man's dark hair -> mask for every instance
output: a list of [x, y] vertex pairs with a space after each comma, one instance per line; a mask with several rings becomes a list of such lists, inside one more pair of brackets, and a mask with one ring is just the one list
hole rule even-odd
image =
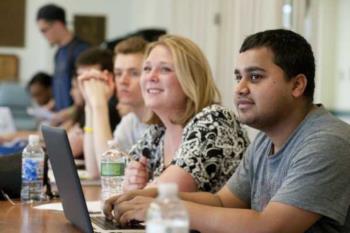
[[77, 67], [83, 65], [99, 65], [101, 69], [102, 70], [106, 70], [112, 72], [113, 72], [113, 53], [108, 50], [103, 49], [99, 48], [90, 48], [81, 53], [78, 57], [75, 65], [77, 69]]
[[66, 25], [66, 23], [65, 10], [61, 7], [58, 6], [54, 4], [48, 4], [43, 6], [42, 6], [37, 13], [37, 18], [36, 16], [37, 21], [41, 19], [44, 20], [49, 21], [47, 22], [59, 21]]
[[265, 47], [272, 50], [274, 57], [274, 63], [280, 67], [284, 72], [287, 79], [289, 80], [299, 74], [304, 74], [307, 79], [307, 85], [304, 94], [307, 97], [312, 101], [315, 87], [315, 61], [311, 46], [304, 37], [292, 31], [283, 29], [277, 29], [273, 30], [268, 30], [256, 33], [247, 37], [244, 41], [240, 49], [240, 53], [244, 52], [251, 49]]
[[28, 83], [27, 85], [27, 89], [28, 89], [34, 84], [38, 84], [46, 88], [50, 88], [52, 85], [52, 76], [49, 75], [49, 74], [42, 72], [37, 72]]

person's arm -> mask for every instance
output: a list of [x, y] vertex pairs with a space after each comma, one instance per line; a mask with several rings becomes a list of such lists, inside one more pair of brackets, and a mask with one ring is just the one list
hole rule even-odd
[[320, 217], [320, 215], [282, 203], [273, 202], [269, 203], [265, 209], [261, 212], [257, 212], [253, 210], [247, 209], [229, 208], [215, 207], [198, 204], [191, 202], [185, 202], [185, 205], [190, 215], [191, 229], [195, 229], [203, 233], [217, 232], [238, 233], [300, 233], [304, 232], [314, 224]]
[[87, 171], [89, 177], [94, 178], [100, 177], [99, 176], [99, 172], [98, 165], [96, 159], [94, 143], [93, 138], [92, 117], [92, 112], [90, 107], [86, 104], [85, 109], [85, 117], [84, 138], [83, 142], [84, 152], [84, 157], [85, 167]]
[[75, 158], [79, 158], [83, 153], [83, 137], [84, 139], [83, 131], [80, 127], [79, 124], [76, 123], [75, 125], [68, 130], [67, 134], [72, 151], [73, 157]]
[[85, 103], [85, 121], [84, 132], [83, 147], [84, 155], [85, 169], [87, 170], [88, 176], [92, 178], [96, 178], [99, 177], [98, 166], [96, 159], [94, 144], [93, 140], [92, 115], [91, 104], [88, 96], [85, 90], [85, 81], [89, 80], [91, 77], [85, 74], [82, 75], [77, 78], [78, 82], [78, 86], [83, 96]]
[[[157, 188], [149, 188], [145, 189], [139, 190], [134, 190], [111, 198], [106, 201], [104, 207], [104, 213], [108, 219], [115, 218], [122, 223], [125, 224], [132, 219], [143, 221], [146, 219], [144, 214], [155, 197], [158, 195]], [[203, 192], [180, 192], [179, 197], [183, 200], [187, 202], [191, 202], [210, 206], [219, 207], [224, 207], [246, 208], [247, 206], [244, 202], [240, 200], [229, 191], [225, 186], [224, 188], [216, 194], [209, 193]], [[126, 214], [126, 212], [134, 213], [134, 215]]]
[[18, 131], [18, 132], [6, 134], [0, 135], [0, 144], [1, 144], [5, 143], [10, 142], [16, 139], [24, 140], [27, 139], [30, 134], [40, 134], [36, 131]]
[[123, 191], [129, 191], [137, 189], [148, 188], [152, 188], [156, 187], [160, 183], [168, 182], [177, 183], [178, 187], [181, 192], [193, 192], [197, 190], [197, 186], [192, 176], [183, 169], [173, 165], [168, 168], [158, 177], [152, 181], [153, 182], [148, 183], [149, 179], [149, 172], [147, 166], [147, 160], [145, 156], [141, 156], [139, 161], [132, 161], [128, 166], [125, 172], [125, 180], [123, 183]]
[[69, 107], [63, 109], [58, 112], [53, 113], [50, 122], [51, 125], [56, 126], [61, 125], [59, 124], [64, 125], [65, 122], [71, 120], [73, 117], [76, 111], [77, 111], [76, 106], [73, 105]]
[[108, 148], [107, 141], [112, 139], [112, 131], [110, 127], [108, 114], [108, 110], [107, 103], [103, 103], [93, 106], [92, 113], [93, 117], [92, 118], [93, 138], [97, 163], [100, 164], [100, 160], [101, 156]]
[[85, 83], [85, 89], [90, 98], [92, 117], [92, 131], [93, 143], [95, 150], [95, 156], [98, 170], [100, 169], [99, 165], [101, 156], [108, 148], [107, 143], [108, 140], [112, 139], [112, 134], [109, 122], [108, 107], [108, 100], [110, 96], [107, 94], [108, 90], [108, 87], [104, 81], [92, 79]]
[[[146, 211], [150, 203], [158, 194], [157, 188], [145, 188], [147, 189], [136, 190], [130, 191], [123, 194], [112, 197], [105, 202], [104, 209], [104, 214], [109, 218], [113, 218], [112, 212], [114, 208], [120, 210], [121, 206], [125, 211], [132, 210], [137, 210], [137, 211], [133, 211], [139, 217], [133, 216], [130, 217], [143, 221], [145, 216], [140, 214]], [[183, 200], [188, 202], [192, 202], [205, 205], [219, 207], [244, 208], [249, 206], [237, 197], [231, 193], [227, 187], [225, 186], [216, 194], [205, 192], [180, 192], [179, 197]], [[113, 215], [117, 218], [124, 214], [122, 210], [118, 215]], [[140, 213], [136, 212], [140, 210]], [[148, 197], [144, 199], [143, 197]]]
[[253, 210], [249, 209], [249, 205], [243, 201], [237, 196], [229, 190], [228, 186], [224, 186], [217, 194], [201, 193], [180, 193], [180, 198], [186, 201], [184, 203], [189, 213], [191, 222], [191, 229], [196, 229], [202, 233], [217, 232], [244, 233], [248, 232], [255, 233], [298, 233], [304, 232], [320, 218], [319, 215], [308, 211], [278, 202], [270, 202], [262, 212], [257, 212]]
[[[184, 203], [189, 213], [191, 225], [191, 229], [199, 230], [201, 233], [212, 232], [243, 233], [303, 233], [321, 217], [317, 214], [285, 204], [276, 202], [270, 202], [262, 212], [258, 212], [248, 209], [248, 205], [241, 200], [225, 187], [216, 194], [204, 193], [180, 193], [180, 197], [184, 199]], [[111, 206], [116, 206], [114, 212], [114, 216], [120, 223], [125, 224], [134, 219], [144, 221], [146, 211], [153, 200], [152, 198], [157, 194], [155, 189], [144, 190], [139, 190], [130, 194], [126, 194], [110, 199], [108, 204], [115, 203], [112, 205], [106, 205], [104, 212], [109, 218], [113, 217]]]
[[171, 165], [158, 177], [151, 182], [151, 183], [147, 184], [146, 188], [158, 187], [157, 186], [158, 184], [167, 182], [176, 183], [180, 192], [193, 192], [197, 191], [197, 185], [192, 175], [183, 169], [175, 165]]
[[[108, 100], [113, 92], [114, 86], [109, 85], [109, 80], [112, 78], [110, 73], [93, 69], [85, 73], [78, 77], [78, 84], [86, 102], [85, 111], [86, 123], [85, 121], [84, 147], [85, 165], [89, 176], [95, 178], [99, 176], [100, 162], [100, 156], [107, 148], [107, 140], [112, 139], [108, 116]], [[108, 135], [101, 138], [97, 137], [101, 135], [101, 131], [106, 133]]]

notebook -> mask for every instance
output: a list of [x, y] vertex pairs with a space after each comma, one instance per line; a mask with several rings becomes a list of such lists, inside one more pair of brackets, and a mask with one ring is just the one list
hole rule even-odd
[[89, 214], [86, 203], [76, 168], [66, 132], [64, 129], [45, 126], [41, 128], [46, 146], [47, 151], [56, 181], [56, 183], [62, 203], [65, 216], [70, 222], [84, 232], [99, 232], [103, 233], [107, 232], [122, 233], [141, 233], [145, 232], [141, 225], [137, 225], [130, 227], [138, 229], [121, 229], [114, 223], [105, 219], [103, 213], [90, 215]]

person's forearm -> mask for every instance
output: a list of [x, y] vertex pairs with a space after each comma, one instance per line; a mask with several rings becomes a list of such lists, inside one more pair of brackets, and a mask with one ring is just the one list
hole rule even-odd
[[37, 131], [20, 131], [13, 133], [5, 134], [1, 136], [1, 143], [3, 143], [10, 142], [16, 139], [18, 139], [23, 140], [28, 139], [29, 135], [34, 134], [39, 134], [39, 132]]
[[92, 111], [93, 115], [92, 119], [93, 123], [93, 137], [96, 156], [96, 160], [98, 165], [100, 164], [100, 159], [102, 154], [108, 149], [107, 142], [107, 141], [112, 139], [112, 134], [109, 122], [109, 118], [107, 102], [106, 101], [105, 105], [101, 105], [94, 107], [93, 107]]
[[77, 109], [77, 107], [73, 105], [71, 106], [66, 108], [58, 112], [58, 113], [60, 117], [61, 121], [65, 121], [71, 119], [74, 115], [77, 110], [76, 107]]
[[190, 202], [185, 202], [185, 205], [189, 213], [190, 217], [190, 228], [200, 231], [202, 233], [209, 233], [213, 232], [220, 233], [263, 233], [265, 232], [261, 216], [258, 212], [246, 209], [237, 209], [218, 207], [207, 206], [194, 203]]
[[88, 133], [84, 133], [84, 157], [85, 167], [87, 171], [89, 177], [94, 178], [100, 177], [99, 176], [99, 171], [98, 164], [97, 164], [95, 152], [93, 146], [93, 138], [92, 134]]
[[188, 201], [200, 204], [211, 206], [221, 207], [222, 205], [222, 204], [219, 197], [216, 195], [211, 193], [203, 192], [180, 192], [179, 195], [180, 198], [185, 201]]
[[94, 148], [92, 123], [92, 112], [90, 107], [86, 106], [85, 109], [85, 118], [84, 141], [83, 145], [84, 149], [84, 157], [85, 165], [88, 175], [93, 178], [97, 178], [99, 176], [99, 172], [98, 165], [96, 159], [95, 148]]
[[198, 204], [191, 202], [184, 202], [185, 206], [188, 211], [190, 218], [190, 227], [203, 233], [212, 233], [210, 232], [226, 233], [300, 233], [304, 232], [320, 219], [320, 215], [299, 208], [276, 202], [269, 203], [261, 213], [251, 209], [216, 207]]

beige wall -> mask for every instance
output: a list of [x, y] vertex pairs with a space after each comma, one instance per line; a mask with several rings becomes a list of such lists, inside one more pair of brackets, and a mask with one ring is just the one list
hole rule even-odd
[[[246, 36], [257, 31], [273, 28], [278, 28], [282, 26], [282, 7], [284, 0], [153, 0], [51, 0], [54, 2], [65, 7], [70, 24], [74, 14], [104, 14], [107, 18], [107, 38], [117, 37], [141, 28], [154, 27], [166, 28], [170, 33], [181, 34], [194, 40], [205, 52], [212, 67], [216, 81], [222, 93], [224, 105], [233, 108], [233, 73], [234, 61], [241, 43]], [[316, 102], [322, 102], [329, 108], [350, 110], [349, 91], [350, 86], [349, 50], [350, 32], [347, 28], [350, 16], [347, 12], [350, 7], [350, 0], [310, 0], [311, 8], [307, 15], [306, 7], [306, 0], [293, 0], [293, 29], [306, 36], [314, 48], [317, 62]], [[0, 53], [14, 53], [20, 57], [20, 78], [24, 84], [37, 70], [52, 71], [52, 62], [54, 50], [47, 43], [36, 27], [35, 16], [37, 9], [48, 1], [42, 0], [27, 0], [25, 43], [26, 48], [6, 48], [0, 47]]]

